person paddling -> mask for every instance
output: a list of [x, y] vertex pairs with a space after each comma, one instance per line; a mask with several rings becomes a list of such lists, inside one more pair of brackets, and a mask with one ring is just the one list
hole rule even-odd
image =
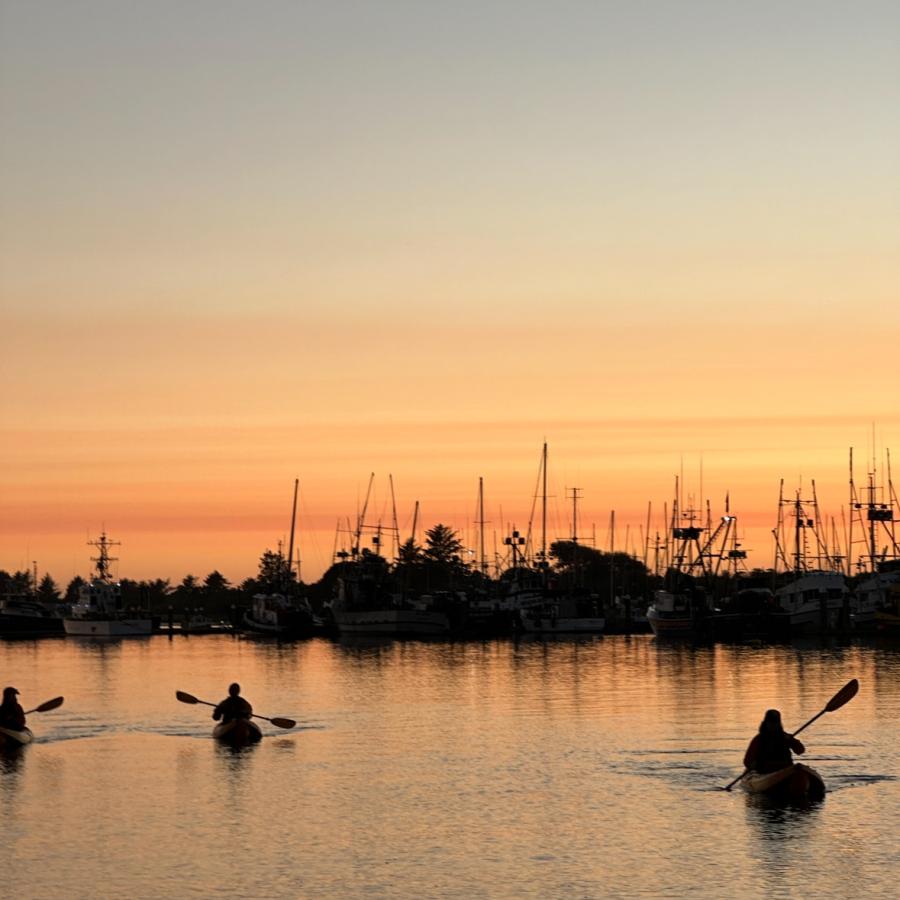
[[18, 731], [24, 730], [26, 726], [26, 720], [25, 713], [21, 705], [17, 701], [16, 697], [19, 693], [17, 689], [10, 686], [3, 689], [3, 695], [2, 704], [0, 704], [0, 726]]
[[212, 719], [226, 723], [238, 719], [250, 719], [253, 713], [251, 704], [240, 696], [240, 684], [232, 683], [228, 689], [229, 696], [216, 706], [212, 714]]
[[775, 772], [793, 765], [792, 751], [802, 755], [805, 751], [804, 745], [792, 735], [785, 732], [782, 725], [780, 712], [774, 708], [766, 711], [763, 721], [760, 725], [758, 734], [753, 737], [744, 756], [745, 768], [763, 774]]

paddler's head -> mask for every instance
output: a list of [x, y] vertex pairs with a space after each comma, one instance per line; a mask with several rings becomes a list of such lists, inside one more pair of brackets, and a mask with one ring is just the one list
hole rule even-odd
[[17, 689], [11, 686], [4, 688], [3, 693], [3, 702], [15, 702], [15, 696], [19, 693]]
[[779, 732], [783, 731], [783, 727], [781, 719], [780, 711], [776, 709], [770, 709], [766, 711], [763, 721], [760, 726], [760, 732]]
[[240, 695], [240, 685], [237, 683], [232, 683], [228, 689], [229, 696], [234, 697]]

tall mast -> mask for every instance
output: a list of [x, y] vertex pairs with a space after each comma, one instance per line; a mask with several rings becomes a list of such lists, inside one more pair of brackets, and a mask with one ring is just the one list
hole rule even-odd
[[644, 543], [643, 564], [645, 568], [647, 567], [649, 554], [649, 548], [651, 524], [651, 519], [652, 501], [648, 501], [647, 517], [646, 524], [646, 529], [644, 537]]
[[480, 568], [482, 576], [486, 578], [487, 574], [485, 551], [484, 528], [485, 524], [484, 511], [483, 477], [479, 476], [478, 512], [479, 518], [478, 522], [479, 528]]
[[399, 543], [400, 543], [396, 501], [392, 474], [389, 474], [389, 478], [392, 506], [392, 526], [393, 530], [392, 537], [392, 556], [396, 561], [399, 551]]
[[577, 501], [579, 497], [580, 488], [574, 487], [571, 490], [571, 496], [573, 507], [572, 532], [572, 554], [573, 582], [576, 587], [579, 582], [578, 557], [577, 508]]
[[547, 472], [548, 450], [547, 443], [545, 440], [543, 446], [542, 471], [542, 541], [541, 558], [543, 566], [546, 572], [547, 560]]
[[[295, 533], [299, 479], [295, 477], [292, 513], [288, 552], [287, 556], [288, 568], [289, 573], [293, 570], [293, 553]], [[299, 564], [298, 566], [298, 583], [299, 581]]]
[[358, 516], [357, 526], [355, 536], [353, 551], [353, 555], [358, 557], [360, 550], [361, 536], [374, 479], [374, 473], [370, 473], [370, 477], [367, 490], [366, 498], [361, 511]]
[[415, 545], [415, 541], [419, 508], [419, 502], [417, 499], [415, 502], [412, 526], [411, 537], [412, 544]]

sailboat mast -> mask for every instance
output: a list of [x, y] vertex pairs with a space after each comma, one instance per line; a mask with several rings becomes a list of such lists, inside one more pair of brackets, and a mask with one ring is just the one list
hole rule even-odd
[[355, 534], [355, 540], [353, 550], [354, 557], [358, 556], [360, 551], [361, 537], [362, 531], [364, 524], [366, 513], [370, 498], [374, 477], [374, 471], [370, 476], [365, 501], [358, 516], [357, 526]]
[[483, 476], [479, 476], [479, 492], [478, 496], [479, 516], [479, 529], [480, 570], [483, 577], [487, 576], [485, 549], [484, 526], [485, 526], [484, 511]]
[[543, 445], [542, 474], [542, 546], [541, 555], [542, 563], [546, 571], [547, 559], [547, 471], [548, 449], [546, 440]]
[[389, 474], [389, 480], [391, 493], [392, 509], [392, 556], [395, 561], [399, 553], [399, 529], [397, 515], [397, 509], [392, 474]]
[[[293, 570], [293, 553], [295, 534], [298, 492], [299, 479], [295, 477], [292, 513], [288, 552], [287, 556], [288, 568], [288, 574]], [[299, 565], [298, 567], [298, 582], [299, 580]]]

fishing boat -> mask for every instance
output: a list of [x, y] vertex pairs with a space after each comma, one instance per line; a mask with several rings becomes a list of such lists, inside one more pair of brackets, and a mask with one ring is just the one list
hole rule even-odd
[[818, 571], [804, 574], [775, 591], [775, 598], [782, 611], [789, 616], [789, 632], [793, 635], [827, 634], [843, 630], [849, 626], [850, 593], [844, 576], [838, 572]]
[[228, 722], [218, 723], [213, 730], [213, 738], [223, 744], [236, 748], [248, 746], [257, 743], [262, 739], [263, 735], [258, 725], [250, 719], [239, 718]]
[[[527, 633], [544, 635], [601, 634], [606, 624], [599, 596], [585, 589], [580, 556], [577, 503], [581, 493], [581, 488], [571, 488], [572, 510], [572, 532], [568, 546], [570, 556], [566, 580], [568, 584], [561, 588], [549, 583], [548, 573], [545, 526], [538, 566], [542, 579], [542, 589], [539, 603], [521, 606], [519, 612], [519, 623], [521, 630]], [[544, 479], [542, 495], [542, 524], [546, 520], [546, 490], [547, 447], [545, 442], [542, 457], [542, 472]]]
[[0, 727], [0, 749], [13, 750], [32, 742], [34, 737], [30, 729], [26, 727], [20, 730], [6, 727]]
[[520, 610], [520, 626], [523, 632], [527, 633], [547, 635], [560, 634], [601, 634], [606, 626], [606, 619], [600, 612], [597, 595], [584, 595], [562, 594], [555, 597], [545, 597], [541, 604]]
[[[298, 556], [296, 573], [293, 567], [293, 556], [296, 525], [299, 479], [295, 479], [289, 544], [285, 558], [280, 542], [277, 553], [266, 552], [262, 558], [269, 561], [268, 570], [261, 583], [265, 590], [253, 595], [249, 609], [244, 612], [239, 627], [243, 632], [285, 639], [292, 639], [311, 636], [318, 630], [320, 625], [307, 599], [298, 595], [300, 576]], [[261, 576], [264, 570], [261, 562]]]
[[714, 527], [708, 502], [705, 523], [700, 512], [689, 505], [685, 508], [681, 496], [680, 478], [676, 478], [671, 517], [665, 543], [666, 566], [664, 588], [656, 591], [646, 613], [647, 620], [655, 636], [662, 638], [700, 639], [729, 638], [743, 631], [743, 618], [736, 613], [724, 613], [715, 607], [705, 588], [713, 588], [725, 562], [733, 577], [737, 575], [747, 554], [736, 543], [737, 519], [730, 511], [730, 501], [726, 494], [725, 512]]
[[59, 605], [52, 606], [25, 595], [9, 595], [0, 600], [0, 636], [8, 637], [29, 637], [64, 634], [63, 616]]
[[181, 623], [181, 633], [184, 635], [195, 635], [210, 634], [216, 630], [216, 624], [208, 617], [201, 611], [186, 612]]
[[[841, 568], [841, 558], [828, 546], [816, 496], [815, 481], [811, 482], [811, 499], [802, 499], [800, 489], [789, 499], [784, 497], [784, 483], [782, 479], [779, 500], [778, 521], [773, 531], [776, 547], [776, 571], [789, 580], [776, 589], [775, 598], [779, 608], [789, 617], [789, 631], [792, 636], [828, 634], [848, 630], [851, 624], [851, 594]], [[792, 533], [789, 538], [783, 513], [789, 507], [793, 523], [790, 528]]]
[[759, 773], [751, 770], [740, 778], [740, 786], [750, 794], [763, 795], [777, 802], [800, 804], [822, 800], [826, 792], [824, 781], [817, 771], [803, 764], [796, 763], [771, 773]]
[[360, 579], [351, 577], [339, 579], [336, 595], [331, 605], [331, 612], [335, 625], [341, 634], [372, 634], [408, 637], [441, 636], [450, 633], [450, 618], [446, 612], [432, 608], [426, 596], [415, 600], [405, 599], [402, 595], [386, 593], [364, 577]]
[[900, 518], [900, 505], [891, 477], [890, 450], [886, 451], [886, 485], [879, 485], [875, 459], [871, 461], [867, 475], [867, 486], [858, 492], [854, 480], [853, 448], [850, 449], [850, 525], [848, 541], [848, 560], [859, 576], [851, 602], [853, 630], [859, 632], [869, 632], [882, 629], [886, 621], [890, 620], [900, 586], [900, 543], [897, 538], [896, 523]]
[[312, 636], [317, 629], [317, 621], [307, 599], [291, 597], [277, 594], [257, 594], [252, 597], [250, 609], [244, 613], [241, 625], [241, 631], [287, 639]]
[[118, 543], [109, 540], [104, 531], [98, 540], [88, 544], [98, 548], [98, 556], [92, 558], [96, 568], [95, 576], [80, 588], [78, 602], [73, 604], [71, 612], [63, 621], [66, 635], [85, 637], [114, 637], [147, 636], [153, 633], [154, 621], [146, 610], [126, 609], [123, 603], [121, 585], [112, 579], [111, 564], [117, 560], [110, 556], [110, 548]]
[[654, 600], [647, 610], [647, 619], [653, 633], [656, 637], [694, 637], [698, 631], [697, 621], [708, 612], [703, 596], [693, 597], [682, 593], [676, 594], [670, 591], [658, 590], [654, 592]]

